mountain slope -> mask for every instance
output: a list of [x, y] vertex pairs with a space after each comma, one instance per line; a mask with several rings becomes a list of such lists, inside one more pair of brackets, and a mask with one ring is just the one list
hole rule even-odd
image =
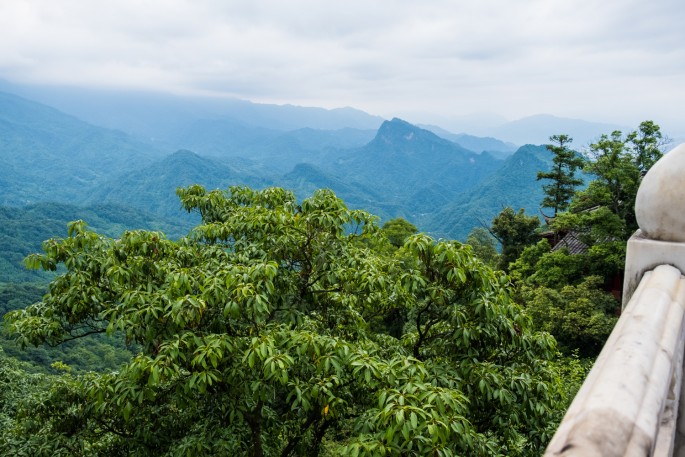
[[45, 200], [68, 202], [79, 202], [88, 192], [90, 188], [106, 177], [150, 163], [161, 154], [156, 149], [131, 138], [122, 133], [93, 126], [46, 106], [8, 94], [0, 93], [0, 205], [18, 205]]
[[552, 165], [552, 156], [545, 146], [525, 145], [517, 150], [514, 154], [505, 160], [504, 165], [491, 176], [469, 191], [455, 198], [453, 202], [444, 206], [433, 216], [426, 219], [424, 225], [437, 236], [465, 240], [471, 228], [484, 225], [489, 226], [493, 218], [506, 206], [511, 206], [516, 210], [523, 207], [529, 215], [539, 214], [539, 209], [543, 196], [542, 185], [536, 178], [538, 171], [547, 171]]
[[348, 182], [375, 189], [383, 196], [385, 204], [404, 207], [415, 219], [420, 214], [433, 211], [439, 202], [425, 197], [437, 191], [443, 199], [449, 199], [471, 188], [501, 166], [502, 162], [487, 154], [477, 154], [427, 131], [399, 119], [384, 122], [378, 131], [376, 137], [366, 145], [351, 152], [326, 168], [330, 173]]
[[91, 229], [107, 236], [116, 237], [126, 230], [139, 229], [162, 230], [170, 239], [186, 235], [188, 226], [174, 221], [168, 221], [144, 212], [117, 205], [98, 204], [84, 207], [58, 203], [39, 203], [20, 208], [0, 205], [0, 283], [9, 282], [31, 281], [45, 277], [44, 273], [28, 270], [23, 265], [23, 260], [28, 254], [40, 251], [41, 243], [50, 238], [67, 236], [67, 222], [81, 219], [86, 221]]
[[385, 220], [396, 217], [407, 217], [407, 210], [401, 205], [387, 202], [382, 191], [378, 189], [357, 184], [353, 184], [335, 177], [312, 165], [303, 163], [295, 166], [293, 170], [282, 177], [274, 180], [274, 185], [293, 190], [298, 198], [305, 198], [311, 196], [315, 190], [324, 188], [333, 190], [339, 198], [343, 199], [346, 205], [351, 208], [365, 210]]
[[163, 159], [124, 175], [109, 180], [90, 196], [87, 203], [102, 202], [109, 202], [140, 209], [162, 217], [183, 221], [188, 224], [198, 223], [199, 219], [193, 215], [188, 215], [181, 208], [180, 202], [174, 191], [179, 187], [200, 184], [209, 189], [225, 189], [232, 185], [242, 184], [261, 187], [269, 182], [264, 178], [253, 174], [242, 160], [234, 160], [231, 165], [214, 159], [204, 158], [190, 151], [181, 150]]
[[482, 152], [486, 151], [490, 153], [495, 157], [503, 159], [512, 154], [517, 150], [517, 146], [511, 143], [506, 143], [495, 138], [491, 137], [483, 137], [471, 135], [464, 133], [456, 134], [436, 126], [430, 125], [420, 127], [431, 131], [439, 136], [455, 143], [466, 149], [476, 152]]

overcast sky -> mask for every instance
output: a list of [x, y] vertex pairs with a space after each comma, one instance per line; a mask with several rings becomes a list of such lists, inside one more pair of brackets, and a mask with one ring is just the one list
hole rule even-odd
[[685, 125], [685, 0], [317, 0], [0, 0], [0, 77], [13, 82], [142, 88], [182, 93], [222, 94], [262, 102], [289, 103], [330, 108], [350, 106], [388, 118], [398, 116], [416, 122], [431, 122], [449, 126], [449, 119], [476, 113], [493, 113], [511, 120], [540, 113], [636, 126], [641, 120], [652, 119], [666, 128]]

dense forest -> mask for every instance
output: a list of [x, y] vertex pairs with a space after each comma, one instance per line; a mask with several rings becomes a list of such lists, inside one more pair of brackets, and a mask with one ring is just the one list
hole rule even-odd
[[115, 238], [92, 230], [82, 220], [69, 223], [67, 237], [48, 240], [26, 262], [30, 268], [45, 270], [49, 284], [6, 284], [0, 289], [3, 311], [7, 311], [3, 344], [9, 348], [8, 334], [19, 346], [60, 347], [62, 359], [41, 370], [42, 352], [28, 353], [33, 365], [15, 360], [16, 348], [2, 352], [0, 374], [3, 383], [0, 448], [6, 455], [283, 455], [540, 455], [616, 319], [619, 303], [610, 292], [623, 265], [626, 238], [636, 229], [633, 202], [642, 174], [661, 156], [664, 143], [659, 127], [648, 120], [626, 136], [617, 131], [599, 138], [586, 158], [569, 148], [571, 137], [555, 134], [546, 148], [553, 166], [537, 173], [544, 195], [541, 206], [551, 214], [542, 228], [538, 218], [507, 207], [486, 227], [474, 228], [466, 243], [433, 239], [402, 218], [379, 224], [377, 216], [349, 208], [328, 189], [301, 200], [284, 188], [253, 189], [240, 185], [221, 192], [194, 185], [177, 190], [182, 206], [201, 220], [185, 237], [171, 239], [159, 231], [129, 230]]
[[[469, 246], [454, 242], [437, 242], [408, 228], [401, 249], [392, 244], [368, 213], [349, 209], [329, 191], [320, 191], [299, 203], [291, 192], [276, 188], [259, 191], [234, 186], [227, 194], [194, 186], [178, 191], [186, 209], [201, 212], [202, 222], [187, 238], [172, 242], [158, 232], [132, 231], [115, 240], [89, 231], [81, 221], [70, 225], [68, 238], [46, 242], [44, 254], [29, 257], [28, 264], [50, 270], [63, 263], [67, 271], [53, 280], [41, 302], [7, 315], [8, 328], [22, 344], [55, 344], [97, 333], [120, 334], [140, 347], [139, 353], [117, 372], [55, 375], [46, 391], [37, 388], [20, 403], [3, 445], [32, 454], [68, 449], [75, 454], [223, 454], [239, 448], [252, 455], [321, 455], [397, 453], [536, 454], [552, 433], [550, 415], [560, 414], [565, 397], [552, 336], [537, 332], [507, 290], [508, 277], [477, 260]], [[390, 223], [388, 230], [396, 237], [402, 228]]]

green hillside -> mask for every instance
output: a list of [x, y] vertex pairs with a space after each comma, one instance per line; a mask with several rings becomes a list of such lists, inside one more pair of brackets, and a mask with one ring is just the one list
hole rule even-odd
[[437, 236], [447, 238], [465, 240], [471, 228], [489, 224], [492, 220], [503, 208], [510, 206], [516, 209], [523, 208], [531, 215], [539, 214], [540, 203], [543, 197], [541, 184], [536, 179], [537, 171], [550, 169], [552, 155], [544, 146], [525, 145], [504, 161], [504, 165], [491, 176], [467, 192], [457, 197], [450, 203], [444, 206], [434, 215], [421, 222]]
[[312, 194], [315, 190], [325, 188], [331, 189], [352, 208], [366, 210], [384, 219], [401, 216], [406, 217], [404, 206], [398, 203], [394, 204], [385, 200], [385, 193], [373, 186], [362, 185], [357, 183], [351, 183], [336, 177], [310, 164], [301, 163], [295, 166], [292, 171], [277, 180], [277, 185], [293, 190], [298, 198], [302, 198]]
[[93, 126], [46, 106], [4, 93], [0, 93], [0, 205], [20, 205], [42, 201], [57, 201], [75, 203], [84, 198], [91, 188], [111, 176], [151, 163], [161, 153], [153, 147], [135, 140], [123, 133]]
[[114, 204], [97, 204], [85, 207], [55, 203], [39, 203], [20, 208], [14, 207], [0, 207], [0, 279], [0, 283], [45, 280], [48, 274], [29, 270], [24, 267], [23, 260], [28, 254], [40, 251], [42, 242], [50, 238], [67, 236], [67, 222], [80, 219], [85, 220], [93, 230], [108, 236], [117, 237], [127, 229], [141, 229], [162, 230], [168, 237], [177, 238], [187, 233], [187, 224], [179, 222], [170, 222], [141, 211]]
[[339, 159], [328, 167], [334, 174], [351, 182], [372, 185], [397, 202], [401, 202], [421, 188], [437, 184], [454, 193], [465, 191], [498, 168], [501, 163], [487, 155], [480, 155], [465, 149], [428, 131], [415, 126], [399, 119], [395, 119], [383, 123], [373, 140], [366, 145]]
[[90, 203], [99, 202], [109, 202], [134, 208], [176, 221], [188, 227], [197, 222], [197, 215], [190, 215], [181, 209], [181, 204], [175, 192], [178, 187], [200, 184], [211, 189], [225, 189], [231, 185], [246, 184], [264, 187], [269, 181], [253, 173], [243, 160], [233, 160], [232, 164], [214, 159], [205, 158], [186, 150], [181, 150], [145, 167], [141, 167], [127, 174], [105, 181], [86, 201]]

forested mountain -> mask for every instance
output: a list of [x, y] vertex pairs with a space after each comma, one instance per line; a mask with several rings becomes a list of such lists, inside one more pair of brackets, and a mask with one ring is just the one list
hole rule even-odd
[[538, 214], [543, 194], [542, 188], [536, 177], [538, 171], [550, 169], [552, 156], [545, 146], [524, 145], [511, 156], [506, 159], [502, 167], [471, 190], [455, 197], [452, 201], [445, 205], [435, 214], [425, 221], [425, 225], [430, 226], [436, 235], [448, 238], [465, 239], [472, 227], [488, 226], [494, 215], [498, 214], [503, 208], [510, 206], [516, 209], [523, 208], [530, 214]]
[[[370, 210], [384, 219], [399, 217], [415, 219], [431, 214], [465, 190], [470, 188], [501, 166], [501, 162], [486, 154], [476, 154], [424, 130], [400, 120], [385, 122], [374, 139], [361, 148], [346, 150], [333, 149], [319, 152], [337, 158], [318, 166], [309, 162], [291, 162], [289, 172], [280, 173], [264, 163], [236, 157], [213, 158], [203, 157], [190, 151], [180, 151], [140, 169], [111, 179], [101, 184], [85, 201], [90, 202], [113, 202], [145, 210], [161, 217], [191, 221], [181, 211], [175, 192], [176, 187], [199, 183], [208, 188], [226, 188], [231, 185], [242, 184], [259, 187], [275, 185], [293, 189], [297, 195], [303, 197], [320, 188], [331, 188], [352, 207]], [[292, 133], [310, 138], [300, 129]], [[321, 137], [331, 132], [313, 131]], [[285, 150], [282, 160], [289, 156]]]
[[[280, 110], [250, 105], [254, 116], [239, 121], [229, 117], [199, 118], [195, 111], [187, 115], [195, 122], [169, 130], [152, 145], [144, 143], [120, 132], [93, 126], [46, 106], [8, 94], [0, 94], [0, 164], [1, 203], [15, 206], [35, 202], [54, 201], [75, 204], [113, 203], [137, 209], [188, 227], [196, 220], [181, 211], [175, 192], [176, 187], [199, 183], [208, 188], [226, 188], [231, 185], [244, 184], [259, 188], [274, 185], [290, 188], [302, 198], [318, 188], [332, 188], [352, 207], [369, 209], [383, 218], [404, 217], [428, 232], [440, 236], [464, 239], [471, 228], [491, 219], [505, 206], [522, 207], [535, 214], [542, 194], [534, 174], [548, 166], [550, 155], [543, 147], [526, 146], [502, 162], [483, 150], [492, 149], [503, 155], [512, 146], [496, 139], [441, 133], [481, 151], [474, 151], [400, 119], [383, 122], [377, 131], [352, 128], [333, 130], [302, 128], [286, 131], [277, 122], [271, 129], [260, 124]], [[191, 150], [163, 153], [157, 147], [164, 142], [187, 146]], [[167, 116], [182, 119], [179, 103]], [[201, 115], [216, 113], [206, 105]], [[295, 112], [293, 106], [280, 112]]]
[[270, 183], [251, 169], [254, 165], [243, 159], [234, 159], [225, 162], [200, 156], [191, 151], [180, 150], [154, 163], [104, 182], [85, 200], [87, 203], [108, 202], [124, 205], [151, 213], [170, 220], [184, 221], [189, 228], [197, 220], [183, 212], [175, 192], [178, 187], [199, 183], [213, 189], [218, 188], [226, 189], [231, 185], [246, 184], [264, 187]]
[[315, 190], [325, 188], [333, 189], [337, 196], [348, 202], [351, 207], [358, 208], [364, 208], [385, 219], [401, 216], [406, 217], [402, 203], [393, 204], [385, 200], [383, 191], [372, 185], [352, 183], [332, 175], [311, 164], [302, 163], [295, 166], [292, 171], [288, 173], [278, 180], [279, 185], [293, 190], [300, 199], [312, 194]]
[[0, 282], [32, 281], [45, 278], [44, 274], [31, 270], [27, 270], [24, 266], [23, 259], [29, 254], [40, 251], [42, 241], [55, 237], [65, 237], [67, 233], [67, 223], [79, 219], [85, 220], [92, 229], [108, 236], [117, 237], [126, 229], [146, 229], [163, 231], [168, 237], [175, 238], [185, 235], [189, 224], [165, 220], [137, 209], [114, 204], [95, 204], [88, 206], [79, 206], [56, 203], [38, 203], [22, 207], [14, 207], [0, 206]]
[[131, 138], [124, 133], [93, 126], [49, 107], [20, 98], [10, 94], [0, 93], [0, 205], [20, 205], [48, 200], [67, 202], [77, 202], [94, 186], [111, 176], [132, 170], [150, 163], [162, 153], [154, 147]]
[[434, 194], [435, 190], [447, 200], [454, 196], [471, 188], [498, 168], [502, 163], [487, 154], [477, 154], [432, 133], [399, 119], [395, 119], [383, 123], [375, 138], [365, 146], [356, 150], [327, 166], [331, 172], [351, 183], [358, 183], [374, 186], [384, 197], [384, 201], [390, 204], [400, 204], [406, 208], [415, 208], [411, 213], [418, 214], [433, 210], [444, 202], [424, 198]]

